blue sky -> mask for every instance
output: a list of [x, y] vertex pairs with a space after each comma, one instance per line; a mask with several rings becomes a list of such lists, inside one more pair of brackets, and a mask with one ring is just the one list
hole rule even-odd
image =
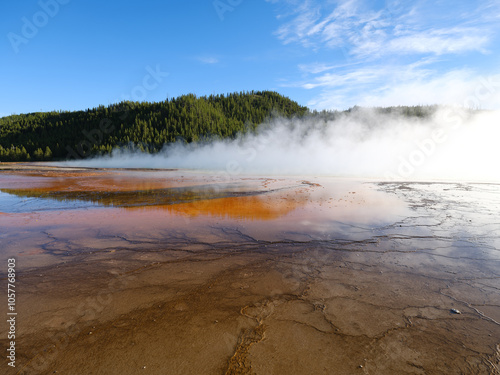
[[249, 90], [274, 90], [314, 109], [344, 109], [354, 105], [377, 106], [443, 103], [499, 109], [500, 102], [500, 0], [458, 1], [440, 0], [392, 1], [341, 0], [337, 1], [297, 0], [224, 0], [162, 1], [26, 0], [2, 2], [0, 28], [2, 57], [0, 61], [0, 115], [53, 110], [77, 110], [125, 100], [156, 101], [188, 93], [203, 95]]

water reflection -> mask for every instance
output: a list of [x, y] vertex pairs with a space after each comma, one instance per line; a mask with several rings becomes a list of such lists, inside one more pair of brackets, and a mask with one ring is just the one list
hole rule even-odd
[[[22, 198], [33, 198], [55, 200], [61, 202], [70, 202], [74, 201], [87, 202], [103, 206], [124, 207], [131, 207], [154, 206], [167, 205], [234, 196], [246, 193], [239, 191], [237, 186], [230, 188], [221, 188], [216, 185], [204, 185], [206, 186], [188, 187], [180, 187], [151, 190], [111, 191], [103, 190], [95, 191], [65, 190], [67, 191], [38, 189], [0, 189], [1, 192], [10, 194]], [[34, 204], [31, 210], [36, 210], [36, 204]]]
[[209, 175], [196, 175], [184, 172], [169, 174], [162, 172], [117, 172], [101, 171], [97, 173], [53, 172], [42, 176], [31, 173], [12, 175], [0, 175], [0, 211], [10, 213], [26, 213], [52, 210], [91, 209], [102, 207], [125, 209], [132, 217], [137, 210], [161, 217], [174, 215], [192, 218], [205, 216], [223, 219], [268, 221], [282, 219], [283, 225], [321, 232], [339, 228], [338, 221], [345, 225], [380, 225], [409, 214], [405, 203], [398, 199], [356, 182], [321, 179], [321, 184], [298, 179], [239, 178], [229, 182], [219, 182]]
[[17, 194], [12, 192], [7, 189], [0, 189], [0, 213], [6, 214], [39, 212], [44, 211], [51, 211], [68, 210], [92, 208], [99, 208], [98, 204], [90, 201], [74, 200], [66, 200], [42, 199], [33, 195], [25, 194]]
[[[0, 174], [0, 211], [7, 213], [24, 213], [81, 209], [93, 209], [101, 207], [125, 209], [133, 216], [133, 211], [148, 211], [150, 215], [180, 215], [186, 217], [206, 216], [242, 220], [273, 220], [287, 214], [306, 203], [307, 199], [307, 186], [295, 181], [291, 184], [276, 184], [272, 188], [268, 185], [277, 180], [266, 178], [243, 178], [236, 181], [221, 181], [217, 176], [181, 171], [78, 170], [53, 169], [49, 170], [6, 171]], [[298, 183], [300, 188], [293, 196], [285, 198], [272, 196], [272, 193], [294, 188]]]

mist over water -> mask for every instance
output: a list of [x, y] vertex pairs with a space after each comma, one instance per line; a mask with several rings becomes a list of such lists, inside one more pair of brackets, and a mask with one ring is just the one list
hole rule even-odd
[[424, 118], [406, 116], [394, 113], [390, 114], [368, 109], [359, 109], [349, 112], [326, 115], [314, 115], [295, 119], [275, 118], [260, 125], [255, 132], [240, 135], [231, 140], [214, 140], [210, 142], [191, 144], [178, 143], [167, 145], [157, 154], [149, 154], [130, 149], [114, 150], [111, 156], [65, 162], [63, 165], [110, 168], [184, 168], [222, 171], [229, 175], [255, 174], [320, 175], [379, 178], [387, 180], [443, 180], [481, 182], [500, 182], [500, 111], [482, 111], [472, 112], [458, 108], [444, 107]]

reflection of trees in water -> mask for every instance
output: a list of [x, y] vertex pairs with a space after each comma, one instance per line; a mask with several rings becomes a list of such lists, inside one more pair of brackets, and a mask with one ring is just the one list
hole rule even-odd
[[1, 189], [2, 192], [12, 194], [22, 198], [35, 198], [65, 202], [72, 201], [87, 202], [104, 206], [119, 207], [130, 209], [153, 210], [162, 210], [181, 215], [191, 216], [208, 215], [218, 217], [243, 218], [254, 220], [269, 220], [276, 219], [292, 211], [306, 202], [306, 197], [297, 196], [293, 199], [280, 199], [269, 196], [270, 191], [238, 191], [234, 188], [222, 188], [218, 185], [205, 185], [194, 187], [183, 187], [147, 190], [129, 191], [47, 191], [20, 189]]
[[51, 199], [59, 201], [85, 201], [99, 204], [105, 206], [126, 207], [156, 205], [167, 205], [206, 199], [223, 198], [221, 197], [233, 196], [237, 193], [222, 190], [212, 186], [203, 186], [195, 188], [185, 187], [172, 188], [149, 190], [127, 191], [46, 191], [22, 189], [1, 189], [2, 192], [15, 195], [19, 197], [30, 198]]

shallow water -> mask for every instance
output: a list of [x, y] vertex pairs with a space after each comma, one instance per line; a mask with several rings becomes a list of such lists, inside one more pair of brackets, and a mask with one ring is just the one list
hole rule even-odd
[[[383, 182], [333, 178], [248, 176], [224, 178], [217, 174], [197, 171], [92, 170], [16, 165], [0, 172], [0, 262], [16, 256], [19, 276], [18, 310], [24, 324], [18, 326], [18, 373], [37, 374], [62, 373], [153, 374], [172, 373], [243, 374], [366, 373], [486, 374], [498, 372], [500, 357], [500, 185], [490, 184]], [[6, 327], [1, 327], [0, 337], [5, 337]]]

